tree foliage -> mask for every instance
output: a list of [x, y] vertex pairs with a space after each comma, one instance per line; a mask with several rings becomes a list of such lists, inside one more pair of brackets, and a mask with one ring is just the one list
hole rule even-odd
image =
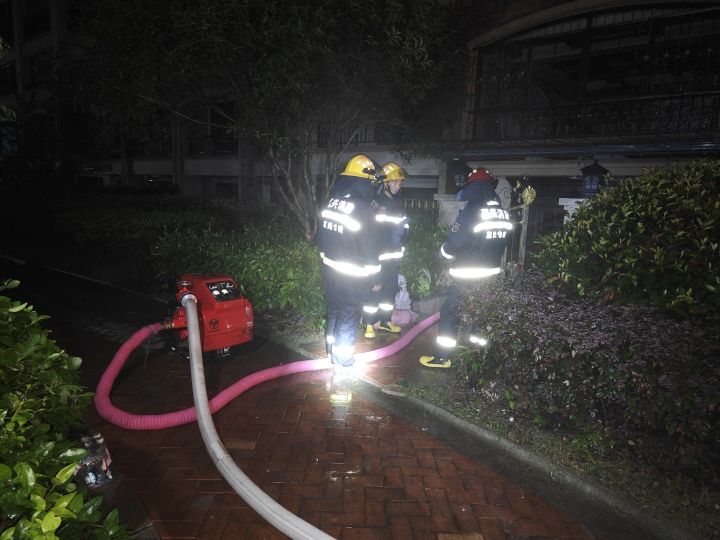
[[98, 101], [96, 109], [110, 125], [132, 128], [141, 125], [157, 107], [176, 110], [179, 104], [197, 100], [214, 110], [229, 131], [254, 141], [278, 193], [308, 239], [314, 237], [317, 204], [316, 181], [310, 174], [310, 159], [322, 150], [326, 154], [325, 188], [335, 176], [337, 161], [355, 133], [370, 126], [390, 142], [419, 145], [438, 138], [442, 129], [455, 119], [464, 103], [468, 55], [454, 27], [452, 8], [438, 6], [433, 0], [396, 0], [374, 1], [338, 0], [172, 0], [161, 3], [130, 0], [120, 3], [109, 0], [76, 0], [84, 6], [83, 34], [91, 39], [79, 75], [87, 95]]

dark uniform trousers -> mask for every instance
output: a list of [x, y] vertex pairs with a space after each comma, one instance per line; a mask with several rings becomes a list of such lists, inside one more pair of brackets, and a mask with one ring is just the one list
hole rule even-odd
[[[461, 299], [467, 290], [479, 284], [483, 280], [479, 279], [475, 279], [460, 283], [452, 282], [448, 287], [447, 297], [440, 310], [440, 319], [438, 325], [438, 337], [447, 337], [456, 340], [459, 328], [459, 321], [458, 310]], [[456, 346], [444, 345], [438, 340], [435, 346], [434, 357], [448, 359], [453, 353]]]
[[368, 279], [364, 277], [354, 277], [342, 273], [323, 264], [322, 273], [323, 287], [326, 295], [327, 313], [327, 329], [326, 334], [330, 349], [332, 363], [347, 366], [352, 364], [356, 334], [362, 313], [362, 304], [366, 297], [368, 285]]
[[[363, 323], [367, 325], [374, 324], [378, 322], [391, 322], [393, 308], [398, 290], [398, 275], [401, 263], [398, 261], [383, 261], [381, 267], [381, 289], [378, 291], [369, 290], [369, 297], [366, 306], [371, 306], [379, 309], [374, 313], [363, 312]], [[391, 306], [384, 308], [381, 306]]]

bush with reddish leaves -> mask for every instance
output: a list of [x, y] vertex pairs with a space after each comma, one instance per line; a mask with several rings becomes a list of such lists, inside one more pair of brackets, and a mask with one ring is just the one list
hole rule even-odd
[[720, 320], [716, 312], [707, 312], [692, 318], [677, 318], [668, 312], [641, 305], [612, 306], [598, 299], [570, 297], [550, 285], [547, 277], [531, 267], [521, 281], [499, 278], [471, 291], [465, 298], [463, 309], [465, 325], [489, 339], [487, 347], [465, 350], [463, 366], [470, 384], [477, 388], [487, 406], [510, 411], [517, 417], [523, 416], [547, 427], [579, 434], [590, 425], [598, 426], [618, 443], [632, 446], [634, 451], [655, 464], [680, 466], [687, 472], [717, 482], [720, 467]]

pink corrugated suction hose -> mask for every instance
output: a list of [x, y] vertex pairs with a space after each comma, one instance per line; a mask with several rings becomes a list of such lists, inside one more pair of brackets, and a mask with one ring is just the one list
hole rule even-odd
[[[132, 430], [157, 430], [195, 422], [197, 418], [195, 408], [191, 407], [181, 411], [155, 415], [137, 415], [125, 412], [112, 405], [110, 398], [110, 392], [116, 379], [129, 356], [142, 342], [166, 328], [162, 323], [155, 323], [142, 328], [122, 345], [101, 378], [97, 388], [94, 401], [97, 410], [102, 418], [118, 426]], [[214, 413], [253, 386], [275, 378], [301, 372], [328, 369], [332, 367], [328, 358], [298, 361], [266, 369], [252, 374], [241, 379], [217, 395], [209, 401], [210, 411]], [[439, 318], [439, 312], [420, 322], [394, 343], [383, 348], [355, 355], [356, 359], [359, 363], [369, 362], [392, 355], [406, 346], [423, 331], [437, 322]]]

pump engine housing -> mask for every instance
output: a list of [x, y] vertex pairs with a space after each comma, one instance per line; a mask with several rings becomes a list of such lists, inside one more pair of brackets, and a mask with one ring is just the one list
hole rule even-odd
[[[253, 339], [254, 317], [250, 301], [244, 297], [232, 277], [220, 274], [204, 273], [184, 274], [176, 280], [177, 288], [176, 299], [181, 305], [181, 298], [188, 293], [192, 293], [197, 299], [198, 315], [202, 348], [203, 352], [227, 353], [231, 347], [249, 342]], [[187, 339], [187, 320], [185, 310], [180, 304], [172, 315], [173, 328], [179, 329], [179, 337], [183, 340]]]

